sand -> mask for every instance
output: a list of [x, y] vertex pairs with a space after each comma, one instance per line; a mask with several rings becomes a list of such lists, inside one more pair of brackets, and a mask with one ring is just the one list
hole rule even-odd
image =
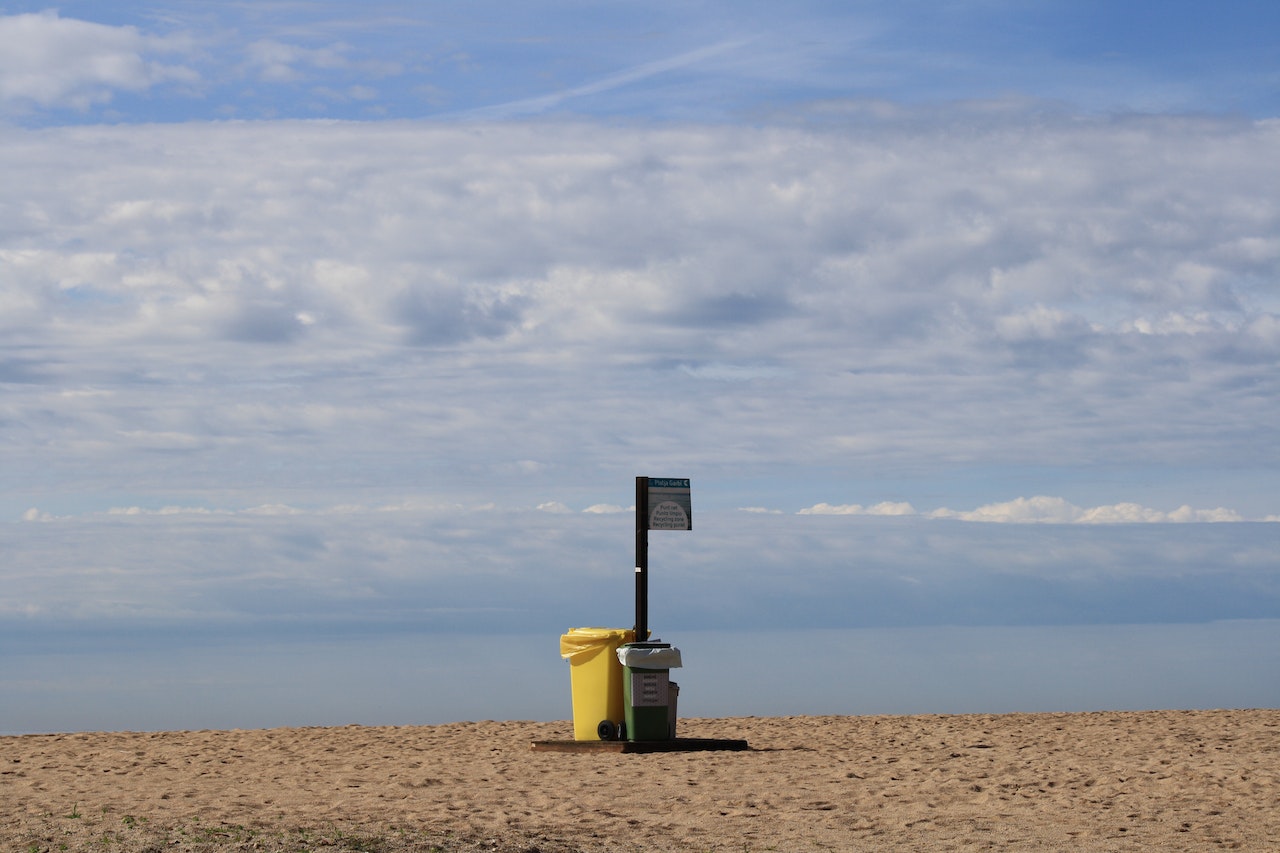
[[475, 851], [566, 853], [573, 851], [1144, 850], [1280, 850], [1280, 711], [1275, 710], [998, 715], [750, 718], [680, 721], [684, 737], [746, 738], [751, 750], [652, 754], [573, 754], [534, 752], [530, 742], [572, 738], [569, 723], [483, 722], [413, 727], [294, 728], [269, 730], [39, 735], [0, 738], [0, 849], [7, 851], [137, 851], [254, 850]]

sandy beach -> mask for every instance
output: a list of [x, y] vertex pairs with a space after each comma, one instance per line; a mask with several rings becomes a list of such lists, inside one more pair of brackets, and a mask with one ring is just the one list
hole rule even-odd
[[808, 717], [681, 720], [681, 737], [747, 739], [750, 750], [647, 754], [565, 754], [533, 751], [531, 742], [571, 738], [570, 723], [480, 722], [427, 726], [39, 735], [0, 738], [0, 847], [6, 851], [324, 850], [564, 853], [579, 851], [1134, 850], [1280, 850], [1280, 710], [1235, 710], [885, 717]]

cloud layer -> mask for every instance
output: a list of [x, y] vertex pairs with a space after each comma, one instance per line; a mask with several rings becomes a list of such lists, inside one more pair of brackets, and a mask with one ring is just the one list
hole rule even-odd
[[[299, 123], [8, 131], [0, 139], [0, 162], [13, 179], [3, 211], [0, 377], [8, 383], [6, 466], [29, 486], [90, 495], [121, 488], [176, 498], [219, 491], [230, 473], [262, 491], [237, 503], [279, 502], [269, 486], [346, 489], [508, 475], [525, 483], [598, 471], [621, 481], [655, 463], [721, 480], [785, 468], [807, 478], [882, 480], [979, 469], [1161, 470], [1160, 487], [1066, 498], [1074, 503], [1226, 506], [1251, 519], [1276, 512], [1247, 482], [1261, 459], [1274, 459], [1280, 315], [1274, 284], [1280, 262], [1280, 185], [1267, 164], [1280, 130], [1275, 124], [1166, 119], [1009, 125], [959, 118], [936, 135], [894, 125], [834, 131], [679, 129], [618, 131], [596, 127]], [[1167, 494], [1164, 484], [1199, 470], [1239, 471], [1246, 493]], [[795, 510], [816, 502], [802, 493], [781, 503]], [[993, 504], [1027, 488], [1002, 483]]]
[[[1160, 64], [1114, 26], [1098, 38], [1117, 63], [1086, 62], [1064, 41], [1031, 55], [982, 22], [949, 12], [906, 28], [914, 6], [859, 7], [858, 18], [796, 15], [784, 28], [763, 5], [742, 11], [739, 31], [704, 17], [649, 39], [580, 40], [581, 32], [633, 32], [626, 17], [584, 24], [571, 7], [512, 14], [481, 39], [445, 9], [429, 28], [410, 3], [345, 15], [341, 5], [178, 8], [162, 21], [125, 4], [108, 20], [22, 8], [0, 19], [0, 363], [0, 580], [0, 631], [8, 644], [131, 631], [322, 635], [346, 631], [556, 631], [582, 621], [629, 624], [634, 475], [690, 477], [694, 485], [694, 533], [653, 542], [655, 613], [688, 628], [1054, 624], [1269, 619], [1280, 617], [1279, 525], [1276, 491], [1280, 405], [1280, 125], [1256, 93], [1221, 107], [1212, 97], [1256, 73], [1230, 64], [1219, 77], [1146, 76]], [[1149, 111], [1171, 102], [1196, 108], [1180, 116]], [[1035, 16], [1034, 32], [1070, 30]]]

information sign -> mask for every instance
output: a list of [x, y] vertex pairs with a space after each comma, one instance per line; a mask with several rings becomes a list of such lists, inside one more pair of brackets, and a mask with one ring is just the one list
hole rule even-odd
[[648, 478], [648, 530], [692, 530], [692, 520], [690, 480], [677, 478]]

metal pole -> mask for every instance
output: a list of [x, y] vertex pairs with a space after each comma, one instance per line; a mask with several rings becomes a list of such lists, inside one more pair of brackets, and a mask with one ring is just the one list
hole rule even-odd
[[648, 529], [649, 517], [648, 484], [649, 478], [637, 476], [636, 481], [636, 565], [635, 569], [636, 587], [636, 611], [635, 624], [636, 642], [645, 642], [648, 638], [648, 591], [647, 582], [648, 560]]

